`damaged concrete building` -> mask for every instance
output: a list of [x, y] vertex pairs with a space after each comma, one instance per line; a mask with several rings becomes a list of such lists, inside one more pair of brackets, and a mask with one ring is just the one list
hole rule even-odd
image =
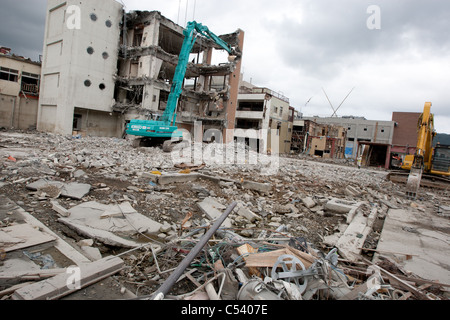
[[292, 148], [293, 152], [306, 154], [323, 158], [342, 159], [345, 155], [345, 147], [347, 136], [347, 128], [338, 125], [326, 124], [319, 124], [311, 120], [303, 120], [297, 119], [294, 123], [292, 143]]
[[0, 127], [26, 130], [36, 127], [36, 117], [38, 109], [39, 90], [40, 84], [41, 63], [19, 56], [12, 54], [10, 48], [0, 47]]
[[[182, 27], [162, 16], [160, 12], [136, 11], [125, 12], [122, 4], [114, 0], [88, 1], [78, 1], [48, 0], [43, 56], [41, 96], [38, 117], [38, 130], [63, 134], [73, 134], [121, 137], [124, 133], [126, 122], [132, 119], [150, 119], [164, 112], [172, 81], [184, 37]], [[177, 126], [193, 132], [194, 122], [202, 122], [203, 132], [213, 128], [224, 134], [226, 129], [234, 128], [241, 60], [212, 66], [213, 52], [220, 48], [212, 41], [202, 38], [195, 44], [187, 70], [183, 93], [178, 101], [177, 116]], [[239, 30], [231, 34], [219, 37], [242, 54], [244, 32]]]
[[[277, 151], [282, 154], [290, 152], [294, 114], [295, 110], [290, 104], [289, 99], [283, 95], [270, 89], [258, 87], [246, 81], [241, 81], [236, 116], [236, 129], [241, 129], [235, 131], [234, 135], [236, 140], [243, 139], [252, 146], [251, 140], [256, 140], [254, 142], [262, 153], [268, 151], [275, 152]], [[248, 130], [258, 130], [258, 136], [252, 136]], [[273, 133], [277, 137], [271, 137]], [[278, 144], [274, 147], [272, 143]]]
[[[133, 11], [125, 15], [124, 30], [121, 37], [122, 48], [119, 60], [119, 72], [117, 81], [116, 100], [114, 111], [125, 114], [126, 120], [135, 119], [154, 119], [156, 115], [162, 114], [166, 107], [171, 88], [171, 84], [178, 61], [178, 55], [181, 50], [184, 38], [183, 28], [163, 16], [157, 11], [147, 12]], [[177, 111], [177, 126], [194, 134], [194, 124], [201, 122], [203, 135], [205, 140], [210, 140], [213, 135], [216, 139], [221, 134], [226, 138], [226, 130], [234, 128], [241, 60], [212, 65], [213, 57], [223, 50], [211, 40], [201, 37], [196, 42], [190, 56], [190, 62], [187, 69], [183, 92], [178, 102]], [[238, 52], [242, 53], [244, 36], [244, 31], [238, 30], [231, 34], [218, 36]]]
[[391, 147], [394, 133], [394, 121], [388, 121], [368, 120], [362, 117], [345, 116], [343, 117], [331, 117], [327, 118], [313, 117], [305, 117], [304, 120], [312, 120], [321, 124], [329, 124], [341, 126], [347, 129], [347, 138], [345, 148], [345, 157], [355, 159], [360, 155], [364, 154], [363, 165], [378, 166], [389, 168], [390, 162]]
[[119, 47], [119, 39], [123, 12], [121, 4], [111, 0], [89, 1], [81, 1], [49, 0], [47, 4], [47, 12], [44, 41], [40, 97], [37, 130], [62, 134], [71, 134], [75, 131], [86, 135], [117, 136], [120, 131], [119, 116], [112, 111], [115, 88], [115, 82], [114, 77], [117, 70], [117, 62]]

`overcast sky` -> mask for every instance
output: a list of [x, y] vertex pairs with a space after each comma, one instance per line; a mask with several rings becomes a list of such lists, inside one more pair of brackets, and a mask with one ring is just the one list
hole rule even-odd
[[[337, 112], [338, 116], [352, 115], [365, 117], [371, 120], [391, 120], [393, 111], [422, 112], [426, 101], [431, 101], [437, 132], [450, 134], [450, 0], [302, 0], [224, 0], [118, 0], [126, 5], [126, 10], [158, 10], [166, 17], [185, 27], [186, 21], [196, 20], [206, 25], [216, 34], [230, 33], [242, 28], [245, 33], [243, 64], [244, 80], [280, 92], [289, 98], [292, 105], [306, 116], [330, 116], [334, 113], [323, 91], [327, 94], [335, 110], [354, 87], [352, 92]], [[44, 29], [46, 0], [0, 0], [0, 44], [12, 48], [15, 53], [37, 60], [41, 53]], [[373, 11], [373, 5], [380, 11]]]

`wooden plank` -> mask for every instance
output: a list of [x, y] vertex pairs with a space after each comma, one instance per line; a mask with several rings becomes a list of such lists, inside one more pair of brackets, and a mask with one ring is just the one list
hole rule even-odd
[[[251, 245], [247, 244], [244, 244], [242, 245], [236, 249], [241, 257], [242, 255], [245, 261], [246, 261], [248, 256], [254, 254], [258, 252], [258, 249], [253, 248]], [[255, 275], [262, 278], [262, 276], [257, 267], [253, 267], [247, 266], [249, 271], [249, 274], [250, 276]]]
[[[295, 256], [300, 259], [300, 260], [304, 265], [306, 269], [310, 267], [312, 263], [311, 264], [310, 259], [314, 261], [311, 256], [305, 253], [304, 252], [302, 256], [297, 254], [298, 250], [293, 249], [289, 248], [284, 248], [282, 249], [260, 253], [251, 254], [245, 258], [247, 267], [273, 267], [276, 262], [280, 256], [286, 254]], [[304, 258], [307, 257], [307, 259]]]
[[8, 238], [12, 240], [9, 244], [6, 240], [1, 246], [1, 247], [5, 252], [9, 252], [49, 242], [56, 240], [56, 238], [50, 235], [40, 231], [27, 224], [19, 224], [0, 229], [0, 233], [2, 234], [1, 239]]
[[79, 287], [75, 287], [73, 280], [74, 274], [70, 272], [64, 273], [53, 277], [53, 278], [41, 281], [16, 290], [12, 297], [13, 300], [53, 300], [58, 299], [90, 285], [118, 272], [122, 269], [124, 263], [122, 259], [114, 256], [111, 256], [88, 264], [80, 265], [79, 273], [80, 277], [79, 282]]

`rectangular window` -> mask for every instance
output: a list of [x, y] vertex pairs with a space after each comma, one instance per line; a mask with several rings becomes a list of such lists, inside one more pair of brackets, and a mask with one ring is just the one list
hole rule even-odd
[[18, 82], [18, 71], [16, 70], [0, 67], [0, 79], [3, 80], [15, 82]]
[[283, 111], [283, 107], [280, 107], [280, 113], [278, 114], [282, 115]]
[[37, 94], [39, 93], [39, 80], [40, 76], [39, 75], [25, 72], [22, 72], [21, 84], [21, 88], [23, 92]]

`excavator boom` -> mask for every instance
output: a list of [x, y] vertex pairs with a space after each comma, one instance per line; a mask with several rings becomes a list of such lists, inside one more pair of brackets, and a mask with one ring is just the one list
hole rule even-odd
[[431, 167], [431, 161], [433, 153], [432, 147], [433, 137], [435, 136], [434, 125], [434, 116], [431, 112], [431, 102], [425, 103], [423, 114], [419, 117], [418, 128], [418, 139], [416, 149], [416, 151], [412, 160], [410, 171], [407, 182], [406, 189], [407, 198], [412, 199], [416, 198], [424, 170], [429, 171]]
[[167, 105], [163, 114], [156, 120], [131, 120], [127, 127], [126, 133], [130, 135], [138, 136], [156, 139], [165, 139], [163, 149], [167, 152], [171, 151], [171, 138], [174, 138], [173, 142], [180, 142], [182, 139], [182, 134], [178, 129], [176, 125], [176, 109], [178, 104], [178, 100], [182, 92], [182, 88], [189, 61], [189, 57], [199, 34], [214, 41], [218, 46], [227, 51], [232, 58], [236, 58], [238, 55], [231, 46], [213, 33], [205, 26], [195, 21], [190, 21], [183, 32], [184, 38], [178, 61], [172, 83]]

